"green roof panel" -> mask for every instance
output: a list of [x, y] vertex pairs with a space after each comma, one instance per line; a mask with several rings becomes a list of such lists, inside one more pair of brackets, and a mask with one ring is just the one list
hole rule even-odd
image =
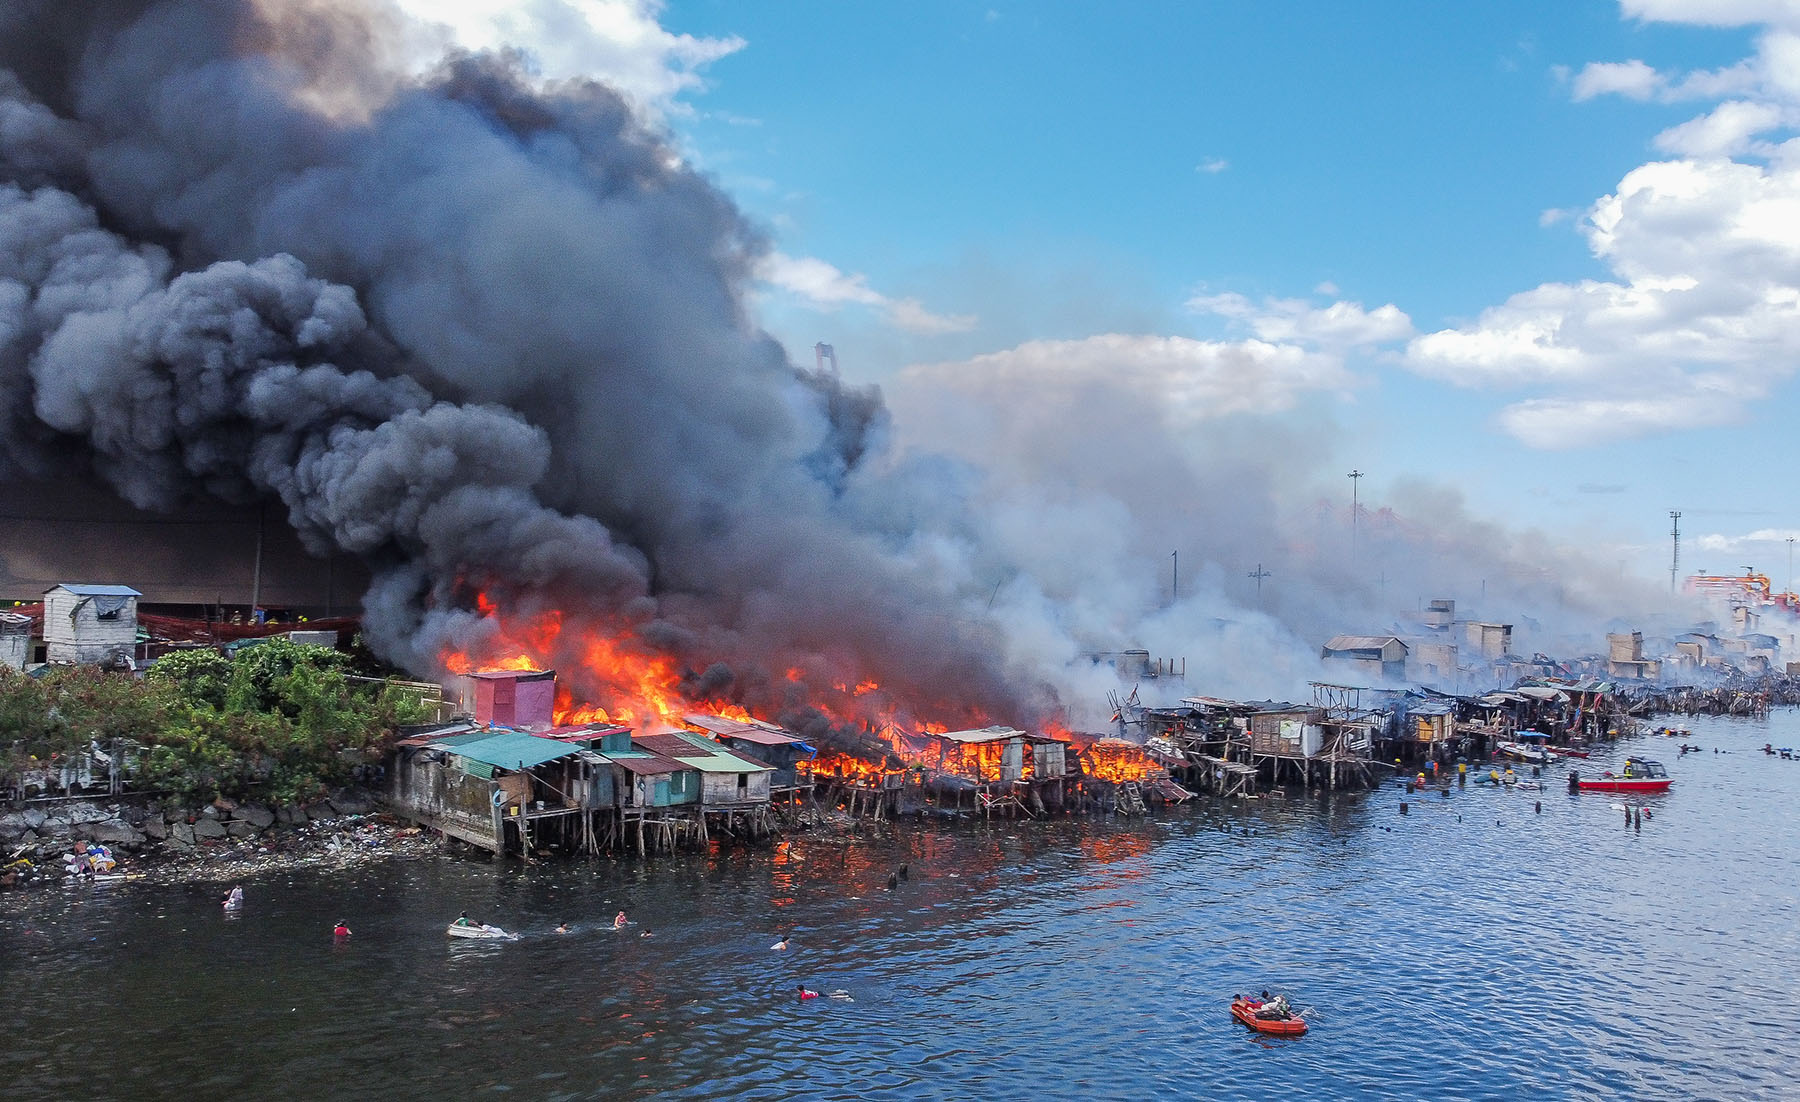
[[483, 763], [493, 768], [519, 770], [578, 754], [585, 748], [581, 745], [514, 732], [495, 732], [478, 739], [468, 740], [453, 737], [431, 745], [448, 750], [467, 761]]

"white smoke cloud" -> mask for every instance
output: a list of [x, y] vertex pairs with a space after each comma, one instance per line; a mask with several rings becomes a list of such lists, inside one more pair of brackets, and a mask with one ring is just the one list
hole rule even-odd
[[1104, 334], [1077, 340], [1040, 340], [958, 361], [916, 365], [903, 371], [904, 382], [1012, 407], [1013, 425], [1042, 427], [1080, 412], [1064, 403], [1084, 392], [1121, 391], [1149, 401], [1158, 419], [1176, 427], [1240, 413], [1265, 413], [1288, 409], [1306, 392], [1351, 390], [1357, 382], [1339, 358], [1310, 351], [1298, 345], [1255, 340], [1228, 342], [1148, 335]]

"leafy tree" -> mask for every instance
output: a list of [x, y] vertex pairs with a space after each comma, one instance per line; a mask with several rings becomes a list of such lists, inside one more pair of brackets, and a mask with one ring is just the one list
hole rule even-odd
[[145, 674], [145, 684], [168, 691], [186, 702], [207, 704], [216, 709], [224, 707], [234, 668], [232, 661], [210, 648], [197, 648], [169, 653], [157, 660]]
[[0, 772], [15, 776], [54, 755], [84, 752], [93, 739], [108, 747], [117, 738], [141, 744], [135, 785], [170, 790], [187, 799], [204, 800], [221, 795], [303, 802], [351, 779], [355, 767], [382, 755], [395, 727], [423, 719], [426, 710], [416, 695], [396, 686], [352, 674], [351, 658], [332, 649], [274, 639], [243, 649], [231, 660], [205, 648], [179, 652], [161, 658], [142, 680], [89, 668], [61, 667], [36, 680], [0, 669]]

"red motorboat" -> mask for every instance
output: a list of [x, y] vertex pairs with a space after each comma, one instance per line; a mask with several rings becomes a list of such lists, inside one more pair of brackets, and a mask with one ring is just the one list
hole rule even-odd
[[1550, 745], [1546, 745], [1545, 749], [1552, 754], [1564, 757], [1585, 759], [1590, 757], [1590, 750]]
[[1622, 773], [1605, 772], [1598, 777], [1584, 777], [1572, 773], [1572, 782], [1582, 791], [1633, 793], [1659, 793], [1668, 791], [1673, 780], [1659, 762], [1634, 757], [1627, 760]]
[[1230, 1004], [1231, 1014], [1242, 1023], [1261, 1033], [1280, 1036], [1299, 1036], [1306, 1032], [1307, 1026], [1304, 1020], [1295, 1014], [1285, 1018], [1259, 1018], [1256, 1013], [1261, 1006], [1260, 1002], [1239, 997]]

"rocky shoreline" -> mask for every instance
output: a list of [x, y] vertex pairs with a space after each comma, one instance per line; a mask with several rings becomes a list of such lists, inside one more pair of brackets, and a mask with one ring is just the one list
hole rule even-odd
[[129, 797], [61, 800], [0, 813], [0, 889], [68, 883], [63, 856], [90, 843], [107, 846], [117, 863], [114, 873], [129, 879], [199, 882], [224, 881], [286, 868], [338, 868], [389, 858], [415, 858], [445, 852], [442, 841], [379, 811], [368, 793], [350, 788], [301, 807], [220, 801], [198, 808], [177, 807]]

